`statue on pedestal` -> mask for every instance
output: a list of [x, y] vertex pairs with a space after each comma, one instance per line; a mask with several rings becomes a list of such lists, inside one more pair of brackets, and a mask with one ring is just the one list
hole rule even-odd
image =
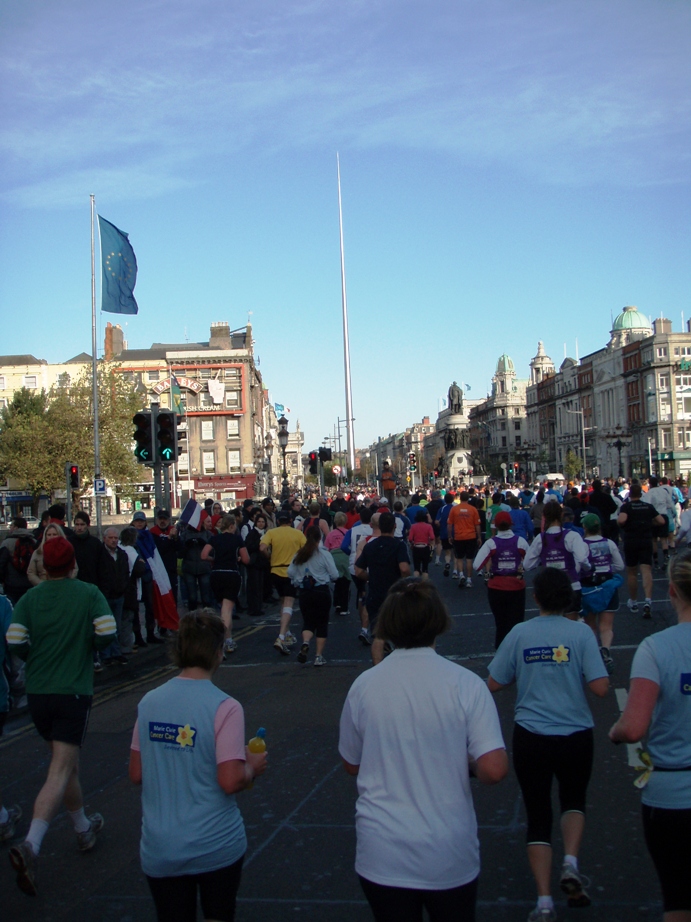
[[463, 413], [463, 392], [454, 380], [448, 391], [448, 403], [452, 413]]

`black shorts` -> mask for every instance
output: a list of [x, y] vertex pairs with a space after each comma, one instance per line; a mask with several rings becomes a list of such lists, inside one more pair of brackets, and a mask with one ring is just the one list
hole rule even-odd
[[478, 550], [478, 544], [476, 538], [458, 541], [454, 539], [453, 546], [454, 554], [457, 560], [465, 558], [472, 560], [475, 558]]
[[441, 538], [441, 542], [443, 550], [452, 550], [453, 546], [453, 543], [447, 538]]
[[367, 582], [353, 575], [352, 580], [356, 588], [356, 592], [357, 604], [361, 604], [364, 599], [366, 592], [367, 586]]
[[220, 603], [226, 600], [237, 602], [238, 596], [241, 586], [241, 577], [239, 571], [227, 570], [213, 570], [211, 573], [211, 587], [217, 601]]
[[643, 825], [646, 844], [656, 869], [662, 890], [664, 912], [691, 910], [691, 879], [689, 873], [691, 862], [691, 809], [672, 810], [642, 805]]
[[244, 856], [233, 864], [210, 872], [172, 877], [154, 878], [146, 876], [154, 901], [158, 920], [169, 922], [186, 922], [197, 917], [197, 894], [199, 893], [204, 918], [218, 920], [218, 922], [231, 922], [235, 917], [236, 899], [241, 877]]
[[666, 515], [662, 514], [662, 515], [665, 520], [664, 524], [660, 525], [652, 524], [652, 532], [653, 538], [667, 538], [669, 534], [669, 520]]
[[297, 595], [297, 590], [293, 585], [289, 578], [272, 573], [271, 576], [274, 587], [280, 598], [289, 598], [294, 599]]
[[624, 541], [624, 558], [626, 567], [635, 567], [639, 565], [643, 565], [652, 566], [652, 560], [653, 552], [652, 541], [646, 541], [630, 542]]
[[27, 694], [28, 706], [32, 720], [39, 734], [47, 741], [57, 741], [81, 747], [86, 733], [92, 702], [92, 696], [75, 695]]

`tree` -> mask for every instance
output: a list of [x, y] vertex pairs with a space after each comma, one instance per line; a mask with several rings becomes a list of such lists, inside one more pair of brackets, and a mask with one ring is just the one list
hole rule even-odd
[[[71, 462], [79, 465], [85, 490], [94, 477], [93, 415], [93, 400], [91, 370], [85, 369], [74, 384], [38, 394], [23, 389], [15, 394], [11, 402], [0, 414], [0, 478], [16, 481], [33, 496], [35, 509], [41, 495], [65, 486], [64, 464]], [[101, 475], [114, 484], [128, 484], [139, 480], [139, 471], [132, 449], [132, 417], [141, 407], [140, 399], [117, 372], [115, 365], [103, 363], [98, 367], [99, 426], [101, 457]]]
[[571, 481], [575, 480], [582, 467], [581, 459], [572, 449], [568, 449], [564, 461], [564, 470], [563, 472], [567, 481]]

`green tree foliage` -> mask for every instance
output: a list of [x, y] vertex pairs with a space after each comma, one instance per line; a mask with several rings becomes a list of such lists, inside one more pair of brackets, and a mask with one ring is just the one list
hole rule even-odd
[[581, 470], [582, 466], [581, 459], [575, 452], [570, 449], [567, 452], [564, 463], [564, 470], [563, 472], [567, 481], [574, 481]]
[[[87, 489], [94, 476], [93, 424], [94, 420], [91, 370], [86, 367], [74, 383], [38, 395], [24, 389], [16, 393], [12, 401], [0, 416], [0, 477], [13, 480], [25, 487], [35, 497], [64, 486], [64, 466], [69, 461], [80, 466], [82, 484]], [[132, 417], [141, 407], [141, 400], [117, 372], [116, 366], [103, 363], [98, 368], [99, 418], [101, 473], [111, 484], [128, 484], [139, 480], [139, 470], [132, 451]]]

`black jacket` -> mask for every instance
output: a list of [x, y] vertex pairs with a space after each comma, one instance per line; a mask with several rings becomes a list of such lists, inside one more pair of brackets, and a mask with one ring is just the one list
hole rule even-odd
[[87, 532], [81, 536], [73, 532], [69, 539], [73, 546], [78, 567], [77, 579], [92, 584], [98, 585], [98, 575], [99, 559], [103, 545], [96, 537]]
[[116, 549], [116, 559], [114, 559], [109, 550], [102, 544], [98, 565], [98, 585], [106, 599], [117, 599], [124, 596], [129, 580], [129, 563], [127, 555], [120, 547]]

